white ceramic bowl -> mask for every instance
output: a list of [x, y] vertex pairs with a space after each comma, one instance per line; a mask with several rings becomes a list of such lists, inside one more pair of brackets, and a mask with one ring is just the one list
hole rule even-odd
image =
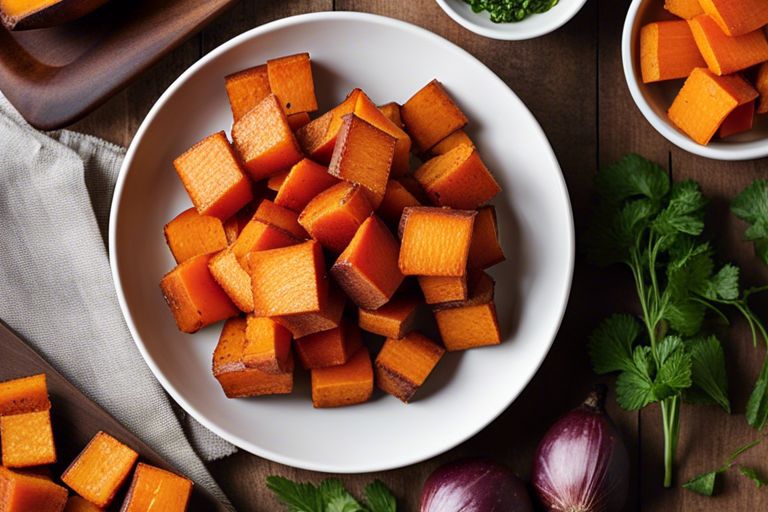
[[768, 156], [768, 116], [757, 116], [754, 127], [751, 131], [721, 140], [714, 139], [706, 146], [696, 143], [669, 121], [667, 111], [683, 84], [684, 80], [672, 80], [647, 84], [642, 83], [639, 58], [640, 30], [646, 24], [658, 20], [678, 19], [663, 9], [663, 0], [633, 0], [629, 8], [624, 24], [622, 38], [622, 59], [625, 78], [633, 99], [643, 115], [658, 132], [672, 143], [684, 150], [703, 157], [721, 160], [744, 160], [761, 158]]
[[518, 22], [506, 23], [495, 23], [491, 21], [487, 12], [475, 13], [464, 0], [436, 0], [438, 4], [453, 20], [472, 32], [489, 38], [501, 40], [523, 40], [535, 38], [552, 32], [566, 23], [577, 14], [586, 2], [586, 0], [559, 0], [559, 3], [546, 12], [532, 15]]
[[[245, 450], [288, 465], [329, 472], [359, 472], [383, 470], [418, 462], [451, 448], [479, 431], [501, 413], [522, 391], [546, 355], [559, 326], [569, 294], [574, 256], [573, 224], [567, 191], [553, 151], [537, 122], [516, 95], [483, 64], [458, 47], [422, 29], [393, 19], [357, 13], [320, 13], [287, 18], [251, 30], [218, 47], [182, 74], [158, 100], [139, 129], [126, 155], [113, 200], [110, 227], [110, 247], [112, 268], [120, 304], [137, 346], [162, 385], [186, 411], [211, 430]], [[493, 270], [497, 283], [497, 304], [504, 341], [500, 346], [447, 355], [410, 406], [377, 392], [370, 402], [348, 408], [313, 410], [306, 376], [301, 372], [294, 395], [228, 400], [211, 374], [211, 356], [221, 329], [221, 323], [189, 336], [178, 331], [158, 288], [159, 279], [175, 265], [162, 236], [163, 224], [191, 204], [172, 166], [172, 159], [207, 134], [231, 127], [231, 116], [223, 84], [223, 76], [274, 57], [303, 51], [311, 53], [321, 109], [337, 104], [353, 87], [360, 86], [377, 102], [403, 101], [435, 76], [441, 80], [471, 120], [469, 131], [504, 190], [496, 199], [499, 223], [508, 260]]]

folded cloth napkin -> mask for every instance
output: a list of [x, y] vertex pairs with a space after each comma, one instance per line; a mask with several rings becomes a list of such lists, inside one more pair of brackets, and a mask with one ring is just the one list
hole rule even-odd
[[114, 289], [105, 245], [110, 205], [114, 186], [125, 150], [97, 138], [67, 131], [44, 134], [31, 128], [0, 93], [0, 318], [20, 334], [44, 357], [82, 391], [153, 448], [178, 470], [209, 491], [227, 506], [232, 507], [200, 459], [212, 460], [233, 453], [234, 447], [189, 418], [179, 419], [169, 399], [140, 355], [123, 320]]

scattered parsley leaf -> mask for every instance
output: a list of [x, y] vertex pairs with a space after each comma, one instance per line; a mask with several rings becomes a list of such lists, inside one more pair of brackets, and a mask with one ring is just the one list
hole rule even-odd
[[390, 490], [380, 480], [376, 480], [365, 487], [364, 492], [367, 504], [371, 512], [396, 512], [396, 499]]
[[724, 467], [730, 468], [734, 462], [743, 454], [755, 447], [759, 445], [763, 442], [763, 438], [758, 438], [735, 449], [729, 456]]
[[744, 466], [740, 466], [739, 471], [742, 475], [752, 480], [755, 484], [757, 488], [768, 485], [768, 480], [756, 470], [756, 469]]
[[696, 476], [682, 485], [683, 488], [702, 495], [711, 496], [714, 494], [717, 478], [722, 472], [722, 470], [717, 470], [704, 473]]
[[360, 504], [344, 487], [341, 481], [336, 479], [326, 479], [319, 485], [318, 490], [325, 505], [324, 512], [367, 512]]
[[723, 408], [727, 413], [731, 412], [727, 391], [727, 379], [724, 353], [718, 338], [710, 337], [689, 341], [688, 348], [691, 359], [691, 371], [692, 383], [695, 389], [700, 391], [713, 402]]
[[278, 476], [269, 476], [266, 480], [267, 486], [275, 495], [277, 499], [287, 507], [288, 512], [396, 512], [396, 500], [390, 490], [378, 479], [367, 485], [364, 491], [367, 502], [367, 508], [346, 490], [342, 482], [337, 479], [326, 479], [317, 486], [310, 483], [300, 483]]
[[627, 410], [637, 410], [657, 400], [654, 391], [654, 384], [650, 374], [650, 347], [644, 346], [639, 346], [634, 349], [633, 356], [632, 367], [622, 372], [618, 377], [616, 383], [616, 390], [617, 400], [622, 407]]
[[752, 393], [748, 401], [745, 414], [748, 424], [753, 427], [760, 430], [765, 426], [768, 421], [768, 357], [766, 357], [760, 374], [757, 380]]
[[653, 221], [652, 228], [657, 235], [668, 237], [676, 237], [681, 233], [697, 236], [704, 230], [704, 207], [706, 203], [698, 185], [692, 181], [685, 181], [673, 185], [668, 204]]
[[674, 396], [691, 386], [691, 359], [690, 355], [680, 348], [669, 355], [659, 368], [654, 384], [654, 393], [657, 400], [662, 400], [667, 397]]
[[710, 279], [703, 295], [709, 299], [736, 300], [739, 296], [739, 268], [731, 264], [726, 264]]
[[634, 317], [624, 314], [616, 314], [604, 320], [589, 338], [589, 350], [595, 372], [599, 374], [630, 370], [634, 367], [632, 352], [632, 347], [640, 333], [640, 325]]
[[276, 476], [268, 476], [266, 482], [268, 487], [275, 495], [279, 501], [287, 506], [289, 512], [324, 512], [324, 506], [322, 497], [317, 488], [313, 484], [307, 483], [298, 483], [282, 477]]
[[655, 163], [635, 154], [628, 154], [613, 164], [601, 169], [596, 176], [595, 181], [598, 193], [603, 201], [619, 203], [635, 196], [643, 196], [657, 203], [661, 202], [669, 190], [669, 178], [666, 171]]

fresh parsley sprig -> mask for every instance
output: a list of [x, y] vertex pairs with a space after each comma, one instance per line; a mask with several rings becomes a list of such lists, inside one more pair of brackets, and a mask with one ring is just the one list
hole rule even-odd
[[[707, 496], [712, 496], [715, 492], [718, 479], [724, 473], [736, 465], [736, 461], [741, 455], [762, 443], [765, 438], [759, 438], [736, 449], [730, 454], [722, 466], [714, 470], [697, 475], [684, 484], [683, 487], [693, 492]], [[739, 464], [738, 467], [740, 474], [752, 480], [758, 488], [768, 484], [768, 482], [759, 471], [753, 468]]]
[[310, 483], [292, 481], [286, 478], [277, 476], [268, 476], [266, 482], [268, 487], [275, 495], [279, 501], [285, 505], [288, 512], [396, 512], [396, 499], [389, 489], [380, 481], [376, 480], [365, 487], [364, 492], [366, 503], [362, 504], [344, 488], [342, 482], [337, 479], [326, 479], [316, 486]]

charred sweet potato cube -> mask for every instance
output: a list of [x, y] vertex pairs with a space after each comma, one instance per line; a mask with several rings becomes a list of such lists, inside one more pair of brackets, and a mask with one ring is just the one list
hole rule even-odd
[[391, 175], [396, 177], [404, 175], [409, 171], [411, 144], [410, 136], [403, 130], [401, 124], [396, 124], [385, 115], [382, 112], [370, 99], [364, 92], [359, 91], [354, 111], [354, 115], [364, 120], [371, 125], [388, 134], [396, 140], [395, 144], [394, 153], [392, 157]]
[[375, 373], [376, 383], [379, 388], [406, 403], [410, 402], [413, 397], [445, 353], [445, 349], [427, 337], [417, 332], [413, 332], [400, 339], [387, 339], [377, 357], [375, 363]]
[[77, 495], [71, 495], [68, 499], [64, 508], [64, 512], [102, 512], [103, 509], [92, 503]]
[[2, 447], [2, 465], [8, 467], [28, 467], [56, 463], [56, 452], [50, 418], [50, 410], [32, 412], [7, 416], [0, 416], [0, 440]]
[[468, 120], [464, 114], [452, 100], [439, 81], [433, 80], [411, 97], [401, 108], [401, 115], [408, 132], [421, 152], [425, 152], [452, 133], [462, 128], [467, 124]]
[[179, 265], [161, 279], [160, 286], [164, 297], [175, 318], [178, 327], [182, 332], [193, 333], [206, 326], [238, 314], [239, 311], [216, 281], [211, 274], [208, 266], [213, 255], [209, 254], [194, 257]]
[[373, 387], [373, 371], [369, 353], [367, 348], [363, 346], [358, 349], [347, 362], [341, 365], [315, 369], [311, 369], [311, 382], [313, 406], [317, 408], [339, 407], [361, 403], [371, 398]]
[[444, 154], [460, 145], [465, 145], [474, 148], [474, 144], [472, 141], [463, 129], [460, 129], [452, 133], [432, 147], [431, 154], [436, 156]]
[[277, 193], [288, 175], [288, 171], [270, 177], [267, 181], [267, 188]]
[[120, 512], [147, 512], [153, 510], [165, 512], [183, 512], [187, 509], [187, 505], [192, 490], [193, 484], [191, 480], [162, 469], [143, 463], [138, 463], [128, 492]]
[[119, 489], [127, 478], [138, 457], [138, 453], [105, 432], [101, 431], [95, 435], [84, 449], [65, 471], [61, 478], [63, 482], [78, 494], [89, 501], [101, 507], [105, 507], [110, 504]]
[[246, 368], [243, 358], [246, 339], [246, 319], [239, 317], [228, 320], [225, 324], [214, 352], [212, 368], [214, 377], [218, 380], [226, 396], [232, 398], [291, 393], [293, 388], [293, 358], [289, 358], [288, 365], [289, 371], [281, 374], [270, 374], [254, 368]]
[[355, 88], [342, 103], [296, 131], [296, 137], [299, 144], [306, 155], [316, 161], [327, 165], [330, 161], [336, 142], [336, 138], [343, 122], [343, 116], [354, 112], [360, 90]]
[[52, 482], [48, 479], [13, 471], [4, 467], [0, 466], [0, 509], [4, 512], [62, 512], [66, 504], [68, 492], [65, 488]]
[[376, 212], [379, 216], [387, 222], [393, 225], [397, 225], [405, 208], [411, 206], [420, 206], [421, 204], [408, 190], [400, 181], [394, 180], [389, 180], [383, 199]]
[[263, 99], [258, 105], [249, 111], [232, 126], [232, 136], [235, 148], [240, 156], [250, 176], [256, 181], [272, 176], [286, 170], [303, 158], [301, 150], [288, 123], [286, 116], [275, 95], [271, 94]]
[[328, 280], [326, 274], [324, 256], [320, 244], [314, 241], [308, 241], [303, 243], [283, 248], [251, 252], [246, 260], [253, 284], [254, 312], [255, 316], [278, 316], [295, 314], [321, 312], [326, 305], [328, 298]]
[[495, 207], [490, 205], [479, 208], [475, 219], [473, 229], [472, 241], [470, 246], [468, 258], [468, 266], [471, 268], [484, 269], [504, 261], [505, 257], [498, 238], [498, 231]]
[[341, 254], [331, 269], [331, 274], [350, 299], [359, 306], [368, 309], [376, 309], [388, 301], [403, 281], [404, 277], [398, 268], [399, 244], [385, 224], [374, 215], [364, 221], [347, 247]]
[[311, 369], [342, 365], [362, 346], [360, 334], [358, 327], [349, 321], [343, 321], [338, 327], [309, 335], [295, 340], [295, 350], [302, 367], [306, 369]]
[[493, 298], [494, 281], [484, 272], [476, 275], [475, 279], [470, 279], [470, 297], [465, 301], [441, 304], [433, 307], [434, 314], [444, 345], [448, 351], [457, 351], [476, 347], [499, 344], [501, 340]]
[[434, 276], [446, 276], [459, 277], [465, 274], [474, 221], [475, 211], [458, 210], [430, 207], [409, 207], [404, 210], [399, 227], [401, 246], [399, 257], [399, 265], [401, 272], [405, 275]]
[[178, 215], [164, 227], [164, 232], [167, 243], [177, 263], [181, 263], [192, 257], [219, 251], [227, 247], [227, 239], [222, 221], [218, 217], [200, 215], [195, 208], [190, 208]]
[[208, 263], [210, 273], [234, 304], [243, 312], [249, 312], [253, 310], [253, 303], [252, 286], [250, 276], [247, 272], [240, 264], [235, 254], [230, 247], [213, 256]]
[[704, 14], [687, 21], [691, 30], [695, 41], [710, 71], [720, 76], [732, 74], [768, 60], [768, 38], [763, 30], [757, 30], [737, 36], [730, 36], [723, 32], [722, 28], [709, 16]]
[[308, 52], [267, 60], [267, 68], [270, 88], [280, 101], [280, 104], [287, 114], [293, 114], [303, 112], [312, 112], [317, 110], [317, 105], [310, 57]]
[[299, 216], [299, 222], [311, 236], [326, 248], [337, 253], [341, 253], [353, 238], [357, 230], [364, 220], [369, 217], [373, 210], [372, 206], [361, 186], [344, 182], [340, 182], [317, 195], [305, 208]]
[[274, 200], [275, 204], [292, 210], [296, 212], [301, 212], [313, 198], [325, 190], [338, 183], [338, 179], [328, 174], [327, 168], [309, 159], [305, 158], [293, 166], [290, 171], [286, 174]]
[[239, 161], [223, 131], [221, 131], [202, 140], [174, 160], [174, 166], [197, 211], [202, 215], [213, 216], [223, 220], [227, 219], [252, 200], [253, 194], [250, 182], [241, 169]]
[[272, 92], [271, 91], [267, 74], [267, 65], [260, 65], [231, 74], [225, 77], [225, 85], [234, 120], [236, 122]]
[[435, 304], [454, 301], [461, 301], [467, 299], [468, 291], [466, 275], [456, 277], [446, 276], [418, 276], [418, 281], [427, 304]]
[[719, 128], [718, 134], [720, 138], [725, 138], [752, 130], [755, 112], [755, 102], [751, 101], [743, 105], [737, 107], [728, 115]]
[[42, 373], [26, 377], [0, 382], [0, 416], [10, 415], [49, 410], [51, 406], [48, 395], [46, 380], [46, 375]]
[[242, 266], [245, 268], [245, 260], [248, 253], [255, 251], [274, 249], [294, 245], [302, 241], [290, 233], [267, 222], [253, 217], [243, 229], [237, 239], [231, 247], [232, 251]]
[[266, 373], [279, 374], [288, 372], [290, 368], [289, 362], [291, 358], [291, 335], [289, 331], [270, 318], [248, 315], [246, 319], [247, 323], [246, 330], [246, 339], [243, 351], [243, 361], [246, 367], [258, 369]]
[[423, 164], [414, 174], [433, 204], [461, 209], [475, 209], [496, 195], [501, 189], [490, 172], [480, 158], [476, 149], [465, 145], [461, 145], [442, 155], [434, 157]]
[[402, 129], [404, 126], [400, 113], [400, 105], [394, 101], [389, 103], [385, 104], [378, 107], [381, 112], [394, 124], [398, 127]]
[[287, 120], [291, 130], [295, 132], [295, 131], [309, 123], [312, 120], [307, 112], [296, 113], [287, 115]]
[[358, 317], [359, 327], [365, 331], [391, 338], [399, 339], [409, 332], [413, 327], [418, 307], [421, 302], [416, 295], [396, 295], [386, 304], [375, 310], [358, 309]]
[[320, 311], [313, 312], [279, 316], [274, 317], [275, 321], [290, 331], [294, 338], [298, 339], [311, 334], [335, 328], [340, 324], [346, 302], [346, 297], [334, 286], [329, 286], [327, 302]]
[[295, 237], [299, 239], [305, 239], [309, 236], [305, 229], [298, 223], [298, 213], [290, 209], [278, 205], [268, 199], [264, 199], [256, 210], [254, 214], [253, 218], [268, 223], [288, 232]]

